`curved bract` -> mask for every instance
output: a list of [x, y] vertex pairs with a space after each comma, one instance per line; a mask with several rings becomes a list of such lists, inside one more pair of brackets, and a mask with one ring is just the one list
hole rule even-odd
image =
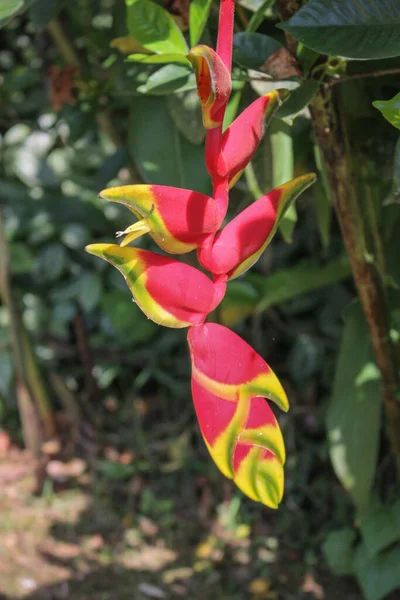
[[180, 328], [201, 324], [209, 313], [216, 308], [225, 293], [226, 281], [223, 277], [214, 283], [200, 271], [188, 265], [152, 252], [131, 247], [122, 247], [112, 244], [93, 244], [86, 247], [88, 252], [106, 260], [121, 272], [138, 305], [147, 316], [158, 324], [168, 327]]
[[227, 274], [229, 280], [237, 277], [249, 269], [259, 258], [272, 239], [277, 230], [280, 221], [291, 204], [301, 193], [315, 181], [316, 175], [311, 173], [292, 180], [276, 188], [249, 206], [238, 215], [219, 232], [215, 236], [213, 243], [200, 248], [198, 252], [199, 261], [205, 269], [217, 274]]
[[229, 180], [229, 186], [232, 187], [240, 177], [244, 169], [251, 159], [259, 144], [271, 119], [279, 108], [288, 98], [290, 94], [288, 90], [275, 90], [255, 100], [243, 111], [224, 132], [222, 137], [221, 152], [224, 160], [220, 162], [225, 165]]
[[248, 496], [273, 508], [277, 507], [283, 495], [283, 466], [285, 459], [284, 442], [276, 418], [264, 398], [270, 398], [284, 410], [288, 409], [287, 397], [278, 379], [262, 358], [242, 339], [225, 327], [211, 323], [189, 329], [188, 339], [192, 363], [192, 393], [201, 432], [211, 455], [223, 474], [232, 479]]
[[120, 234], [126, 236], [121, 245], [125, 245], [144, 233], [149, 233], [153, 239], [164, 251], [174, 254], [185, 253], [199, 247], [210, 233], [215, 232], [220, 226], [222, 219], [214, 199], [204, 194], [190, 190], [162, 185], [128, 185], [105, 189], [98, 194], [103, 199], [122, 204], [128, 208], [141, 220]]
[[203, 124], [206, 129], [212, 129], [221, 125], [224, 117], [224, 111], [230, 95], [231, 89], [231, 76], [224, 63], [215, 51], [210, 47], [203, 45], [198, 45], [191, 49], [187, 56], [193, 67], [195, 73], [198, 92], [202, 110], [203, 120]]

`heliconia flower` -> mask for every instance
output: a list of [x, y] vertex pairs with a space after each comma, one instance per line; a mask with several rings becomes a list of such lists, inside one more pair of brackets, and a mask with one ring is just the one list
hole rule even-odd
[[222, 60], [214, 50], [205, 45], [198, 45], [191, 49], [187, 56], [193, 67], [195, 73], [200, 103], [202, 108], [203, 124], [206, 129], [212, 129], [222, 125], [225, 110], [231, 91], [231, 77], [229, 72]]
[[226, 285], [226, 277], [216, 277], [214, 283], [200, 271], [188, 265], [172, 259], [146, 250], [103, 243], [104, 244], [92, 244], [86, 247], [87, 252], [104, 259], [117, 268], [123, 275], [138, 305], [148, 318], [163, 326], [175, 328], [180, 328], [203, 323], [206, 317], [221, 301], [225, 293]]
[[280, 186], [253, 203], [240, 213], [217, 234], [212, 243], [205, 245], [198, 250], [198, 258], [204, 268], [216, 274], [226, 274], [229, 279], [234, 279], [246, 271], [256, 262], [272, 239], [282, 218], [292, 202], [307, 188], [316, 180], [315, 174], [311, 173], [296, 178]]
[[141, 235], [148, 232], [156, 243], [166, 252], [174, 254], [185, 253], [199, 247], [210, 233], [217, 231], [221, 224], [223, 218], [214, 199], [204, 194], [190, 190], [160, 185], [129, 185], [106, 189], [100, 192], [99, 196], [104, 199], [122, 204], [128, 208], [141, 220], [118, 234], [126, 236], [120, 246], [126, 245]]
[[283, 465], [285, 461], [285, 450], [281, 431], [273, 413], [264, 398], [269, 398], [284, 410], [288, 410], [288, 400], [279, 380], [263, 359], [239, 336], [223, 326], [212, 323], [208, 323], [189, 329], [188, 338], [192, 364], [192, 394], [201, 432], [211, 456], [224, 475], [233, 479], [240, 489], [251, 498], [276, 509], [283, 495]]
[[263, 136], [267, 126], [278, 109], [288, 98], [290, 94], [288, 90], [284, 89], [280, 89], [271, 92], [257, 99], [244, 110], [223, 133], [221, 146], [221, 150], [223, 161], [218, 162], [227, 169], [230, 187], [232, 187], [240, 177], [244, 169], [251, 159], [255, 152]]

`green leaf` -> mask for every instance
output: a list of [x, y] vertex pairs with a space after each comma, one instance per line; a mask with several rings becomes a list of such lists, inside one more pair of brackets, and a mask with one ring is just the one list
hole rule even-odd
[[186, 92], [178, 92], [167, 96], [167, 103], [170, 114], [177, 128], [184, 137], [191, 143], [197, 145], [204, 142], [206, 132], [203, 126], [201, 106], [198, 100], [197, 90], [191, 90]]
[[102, 292], [102, 281], [100, 275], [94, 273], [86, 272], [77, 279], [78, 286], [77, 293], [77, 299], [85, 312], [89, 313], [96, 307], [100, 300]]
[[385, 118], [388, 121], [395, 127], [400, 130], [400, 92], [389, 101], [381, 101], [377, 100], [372, 103], [374, 107], [381, 111], [382, 114]]
[[235, 325], [250, 314], [253, 313], [259, 300], [259, 294], [255, 288], [246, 280], [234, 280], [228, 285], [225, 297], [219, 310], [221, 321], [226, 326], [231, 327]]
[[158, 4], [149, 0], [126, 0], [127, 10], [127, 19], [129, 31], [134, 38], [146, 48], [156, 53], [176, 53], [185, 55], [188, 51], [188, 47], [181, 31], [178, 26], [168, 12]]
[[212, 0], [192, 0], [189, 7], [189, 19], [190, 39], [190, 43], [191, 47], [195, 46], [200, 39], [207, 21]]
[[363, 593], [365, 600], [381, 600], [387, 596], [392, 591], [398, 590], [400, 581], [399, 575], [400, 555], [400, 544], [372, 559], [369, 558], [368, 553], [364, 545], [362, 543], [357, 550], [355, 555], [354, 568], [358, 581]]
[[361, 510], [368, 506], [376, 468], [380, 426], [381, 401], [380, 386], [380, 374], [373, 360], [368, 328], [359, 304], [354, 304], [349, 311], [347, 316], [334, 379], [332, 396], [327, 416], [327, 423], [330, 455], [334, 470], [341, 483], [350, 494], [357, 507]]
[[35, 1], [31, 8], [30, 13], [31, 20], [35, 27], [39, 30], [43, 30], [46, 25], [68, 4], [68, 0], [35, 0]]
[[294, 268], [281, 270], [273, 274], [266, 278], [258, 276], [249, 276], [249, 281], [254, 284], [260, 282], [259, 290], [262, 296], [256, 308], [256, 312], [259, 313], [300, 295], [331, 284], [351, 276], [351, 269], [347, 257], [342, 257], [323, 265], [319, 264], [314, 261], [303, 261]]
[[363, 539], [368, 556], [372, 558], [380, 552], [395, 542], [400, 541], [400, 499], [391, 506], [386, 506], [382, 505], [375, 507], [360, 519], [360, 527]]
[[275, 1], [276, 0], [264, 0], [264, 2], [258, 7], [256, 11], [252, 16], [246, 29], [247, 32], [255, 32], [264, 19], [265, 17], [265, 13], [270, 10]]
[[143, 94], [162, 95], [169, 94], [186, 85], [191, 78], [194, 87], [196, 86], [194, 75], [189, 69], [181, 65], [169, 64], [160, 68], [149, 77], [146, 83], [138, 87], [138, 91]]
[[306, 80], [297, 88], [292, 91], [289, 98], [279, 109], [276, 114], [277, 117], [282, 118], [296, 115], [306, 107], [312, 100], [316, 94], [319, 88], [319, 83], [314, 80]]
[[333, 573], [340, 576], [351, 574], [353, 570], [354, 550], [353, 546], [356, 536], [356, 532], [350, 528], [345, 528], [333, 531], [329, 533], [322, 547], [324, 557]]
[[178, 131], [169, 113], [165, 97], [151, 96], [140, 96], [133, 99], [129, 128], [129, 148], [131, 155], [137, 166], [144, 181], [148, 183], [177, 186], [200, 191], [207, 194], [211, 192], [211, 187], [209, 177], [206, 171], [202, 146], [190, 144]]
[[359, 60], [386, 58], [400, 55], [400, 3], [396, 0], [363, 0], [362, 4], [359, 0], [310, 0], [287, 21], [277, 26], [288, 32], [297, 40], [314, 50], [323, 54]]
[[2, 0], [0, 7], [0, 25], [2, 25], [1, 21], [9, 18], [16, 14], [24, 5], [24, 0]]
[[[275, 117], [269, 127], [273, 161], [272, 164], [272, 187], [274, 188], [292, 179], [294, 168], [293, 143], [291, 128], [289, 124]], [[279, 228], [283, 238], [287, 242], [291, 242], [292, 238], [292, 234], [297, 220], [297, 212], [294, 204], [292, 204], [280, 221]]]
[[282, 44], [273, 38], [269, 36], [257, 33], [240, 32], [234, 35], [233, 42], [233, 60], [243, 67], [256, 70], [262, 67], [266, 61], [273, 53], [282, 48]]
[[35, 259], [34, 255], [27, 245], [20, 243], [10, 243], [9, 246], [11, 266], [11, 273], [15, 275], [21, 275], [26, 274], [32, 272], [35, 266]]
[[257, 314], [307, 293], [347, 278], [351, 275], [351, 268], [347, 257], [343, 257], [322, 265], [315, 261], [304, 261], [293, 268], [280, 270], [267, 277], [255, 274], [248, 274], [245, 280], [241, 280], [229, 282], [226, 295], [221, 305], [221, 318], [224, 324], [232, 327], [251, 314]]
[[120, 339], [119, 343], [125, 346], [147, 342], [158, 330], [157, 326], [153, 321], [143, 318], [143, 313], [139, 308], [125, 292], [126, 291], [114, 290], [105, 295], [102, 299], [101, 305], [103, 314], [108, 318], [115, 333]]
[[159, 64], [180, 63], [185, 65], [190, 66], [190, 63], [186, 57], [182, 54], [171, 53], [155, 54], [146, 54], [137, 53], [129, 55], [126, 59], [126, 61], [131, 62], [135, 62], [145, 64]]

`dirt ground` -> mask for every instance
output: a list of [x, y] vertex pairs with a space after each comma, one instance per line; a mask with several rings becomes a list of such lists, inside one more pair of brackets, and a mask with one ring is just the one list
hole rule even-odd
[[144, 505], [131, 513], [115, 510], [115, 496], [110, 498], [111, 491], [94, 482], [83, 464], [75, 461], [75, 477], [60, 485], [49, 477], [45, 479], [39, 495], [34, 493], [41, 467], [24, 452], [14, 448], [0, 462], [0, 600], [7, 600], [146, 600], [150, 599], [237, 600], [248, 598], [252, 600], [338, 600], [361, 600], [357, 587], [351, 580], [333, 580], [329, 574], [304, 566], [304, 557], [294, 553], [282, 557], [277, 550], [275, 537], [261, 534], [255, 541], [250, 539], [248, 526], [242, 524], [234, 529], [228, 526], [229, 513], [236, 509], [230, 505], [227, 513], [211, 521], [203, 518], [200, 511], [192, 511], [177, 500], [173, 516], [169, 505], [150, 518]]

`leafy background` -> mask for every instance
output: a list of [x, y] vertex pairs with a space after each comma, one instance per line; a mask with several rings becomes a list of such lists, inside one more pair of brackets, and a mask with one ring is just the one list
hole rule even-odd
[[[293, 94], [271, 126], [249, 168], [231, 193], [231, 216], [277, 184], [313, 169], [319, 181], [286, 216], [273, 243], [250, 274], [232, 283], [215, 319], [234, 328], [264, 356], [283, 381], [292, 405], [289, 415], [279, 416], [288, 451], [285, 500], [277, 513], [253, 504], [220, 475], [210, 460], [196, 426], [189, 385], [189, 366], [184, 332], [162, 329], [143, 317], [116, 271], [82, 252], [88, 242], [112, 240], [115, 232], [131, 224], [125, 208], [106, 204], [96, 194], [105, 187], [140, 181], [182, 186], [210, 193], [210, 184], [204, 163], [204, 136], [193, 75], [185, 57], [188, 47], [200, 41], [215, 46], [218, 4], [207, 0], [158, 4], [144, 0], [74, 0], [0, 0], [0, 84], [0, 201], [3, 225], [2, 257], [9, 253], [12, 299], [0, 304], [0, 554], [0, 592], [7, 598], [180, 598], [338, 598], [377, 600], [396, 593], [400, 545], [400, 505], [396, 500], [395, 471], [381, 415], [379, 374], [369, 342], [368, 329], [357, 301], [349, 263], [332, 206], [332, 195], [307, 106], [326, 79], [338, 90], [350, 137], [357, 189], [380, 230], [387, 269], [385, 283], [390, 300], [393, 340], [399, 339], [398, 255], [399, 184], [398, 103], [400, 61], [400, 17], [397, 2], [364, 2], [365, 12], [354, 2], [311, 0], [283, 27], [299, 40], [298, 59], [302, 75], [284, 53], [285, 39], [274, 1], [245, 0], [236, 4], [233, 86], [226, 124], [253, 99], [279, 86], [291, 89]], [[21, 449], [40, 430], [19, 385], [18, 361], [12, 357], [14, 324], [27, 335], [32, 353], [23, 349], [25, 370], [32, 379], [39, 368], [45, 391], [34, 385], [38, 398], [47, 398], [58, 434], [42, 444], [37, 459]], [[138, 241], [150, 249], [150, 239]]]

